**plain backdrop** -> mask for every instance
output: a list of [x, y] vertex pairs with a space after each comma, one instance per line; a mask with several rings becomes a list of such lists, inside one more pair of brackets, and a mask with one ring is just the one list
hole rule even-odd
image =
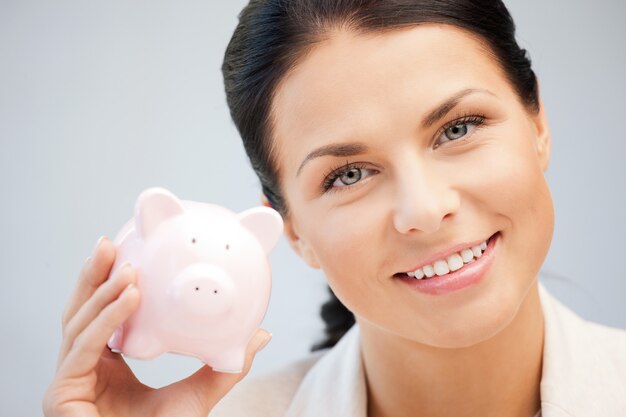
[[[168, 1], [0, 0], [0, 331], [0, 417], [41, 415], [40, 400], [54, 373], [61, 336], [61, 314], [75, 283], [80, 267], [100, 235], [114, 236], [131, 215], [135, 198], [144, 189], [155, 184], [168, 188], [183, 199], [211, 202], [239, 211], [259, 204], [260, 189], [226, 106], [220, 69], [223, 54], [245, 1]], [[553, 154], [547, 176], [553, 195], [556, 213], [555, 236], [540, 278], [551, 292], [585, 318], [626, 329], [626, 218], [625, 214], [626, 94], [625, 2], [621, 0], [579, 1], [511, 0], [506, 2], [517, 22], [519, 42], [530, 51], [539, 80], [553, 135]], [[293, 253], [283, 237], [271, 256], [274, 283], [271, 304], [263, 326], [274, 334], [273, 340], [255, 361], [251, 374], [273, 369], [307, 353], [323, 331], [318, 309], [327, 295], [323, 273], [310, 269]], [[196, 359], [166, 354], [153, 362], [130, 361], [141, 380], [158, 387], [188, 375], [201, 365]]]

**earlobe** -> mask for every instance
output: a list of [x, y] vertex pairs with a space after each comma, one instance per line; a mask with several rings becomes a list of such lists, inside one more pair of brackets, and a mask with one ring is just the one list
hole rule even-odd
[[292, 248], [311, 268], [320, 269], [321, 267], [313, 250], [309, 244], [300, 237], [295, 229], [292, 221], [289, 219], [284, 221], [284, 235]]
[[268, 199], [267, 199], [266, 195], [262, 193], [260, 199], [261, 204], [266, 207], [272, 208], [271, 204], [270, 204]]

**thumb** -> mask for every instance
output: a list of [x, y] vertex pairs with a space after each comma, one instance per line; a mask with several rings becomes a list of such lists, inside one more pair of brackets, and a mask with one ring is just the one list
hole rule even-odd
[[241, 373], [226, 373], [213, 371], [210, 366], [205, 365], [189, 377], [175, 384], [176, 385], [180, 384], [179, 388], [186, 390], [190, 390], [201, 404], [203, 409], [209, 410], [213, 408], [233, 387], [247, 375], [251, 367], [255, 355], [267, 345], [271, 339], [272, 335], [270, 332], [259, 328], [250, 340], [247, 346], [244, 365]]

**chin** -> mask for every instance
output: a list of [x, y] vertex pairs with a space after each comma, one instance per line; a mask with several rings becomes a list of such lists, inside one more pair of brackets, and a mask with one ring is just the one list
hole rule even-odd
[[479, 323], [467, 323], [458, 327], [453, 327], [449, 326], [442, 332], [433, 336], [430, 345], [441, 348], [465, 348], [479, 344], [488, 340], [495, 336], [505, 329], [513, 321], [516, 311], [510, 312], [502, 309], [497, 316], [493, 316], [486, 321]]
[[485, 342], [502, 332], [512, 323], [518, 313], [527, 293], [510, 292], [506, 295], [501, 292], [490, 297], [480, 299], [462, 309], [458, 310], [453, 313], [439, 315], [440, 319], [434, 322], [430, 321], [429, 332], [420, 334], [420, 342], [437, 348], [465, 348]]

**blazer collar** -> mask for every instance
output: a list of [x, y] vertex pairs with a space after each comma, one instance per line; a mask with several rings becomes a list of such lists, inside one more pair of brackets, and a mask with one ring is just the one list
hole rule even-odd
[[616, 385], [623, 387], [625, 377], [619, 374], [620, 370], [611, 366], [611, 359], [606, 353], [604, 347], [616, 341], [611, 339], [603, 340], [607, 333], [601, 330], [604, 326], [586, 321], [556, 299], [540, 284], [539, 291], [544, 315], [545, 331], [542, 376], [540, 391], [543, 417], [588, 416], [612, 416], [623, 415], [624, 410], [618, 411], [623, 405], [623, 394]]
[[284, 417], [311, 417], [328, 416], [367, 417], [367, 400], [365, 378], [361, 358], [359, 326], [354, 324], [351, 329], [345, 334], [335, 346], [322, 356], [306, 375], [296, 393]]
[[[540, 388], [542, 408], [542, 417], [553, 417], [606, 415], [611, 408], [599, 399], [606, 397], [607, 384], [616, 376], [607, 375], [607, 367], [598, 365], [598, 352], [593, 341], [583, 329], [586, 322], [551, 296], [540, 282], [539, 290], [545, 325], [542, 378]], [[364, 372], [361, 359], [360, 340], [358, 325], [354, 325], [335, 346], [320, 358], [303, 379], [285, 415], [287, 417], [304, 417], [333, 416], [367, 417], [367, 398]]]

